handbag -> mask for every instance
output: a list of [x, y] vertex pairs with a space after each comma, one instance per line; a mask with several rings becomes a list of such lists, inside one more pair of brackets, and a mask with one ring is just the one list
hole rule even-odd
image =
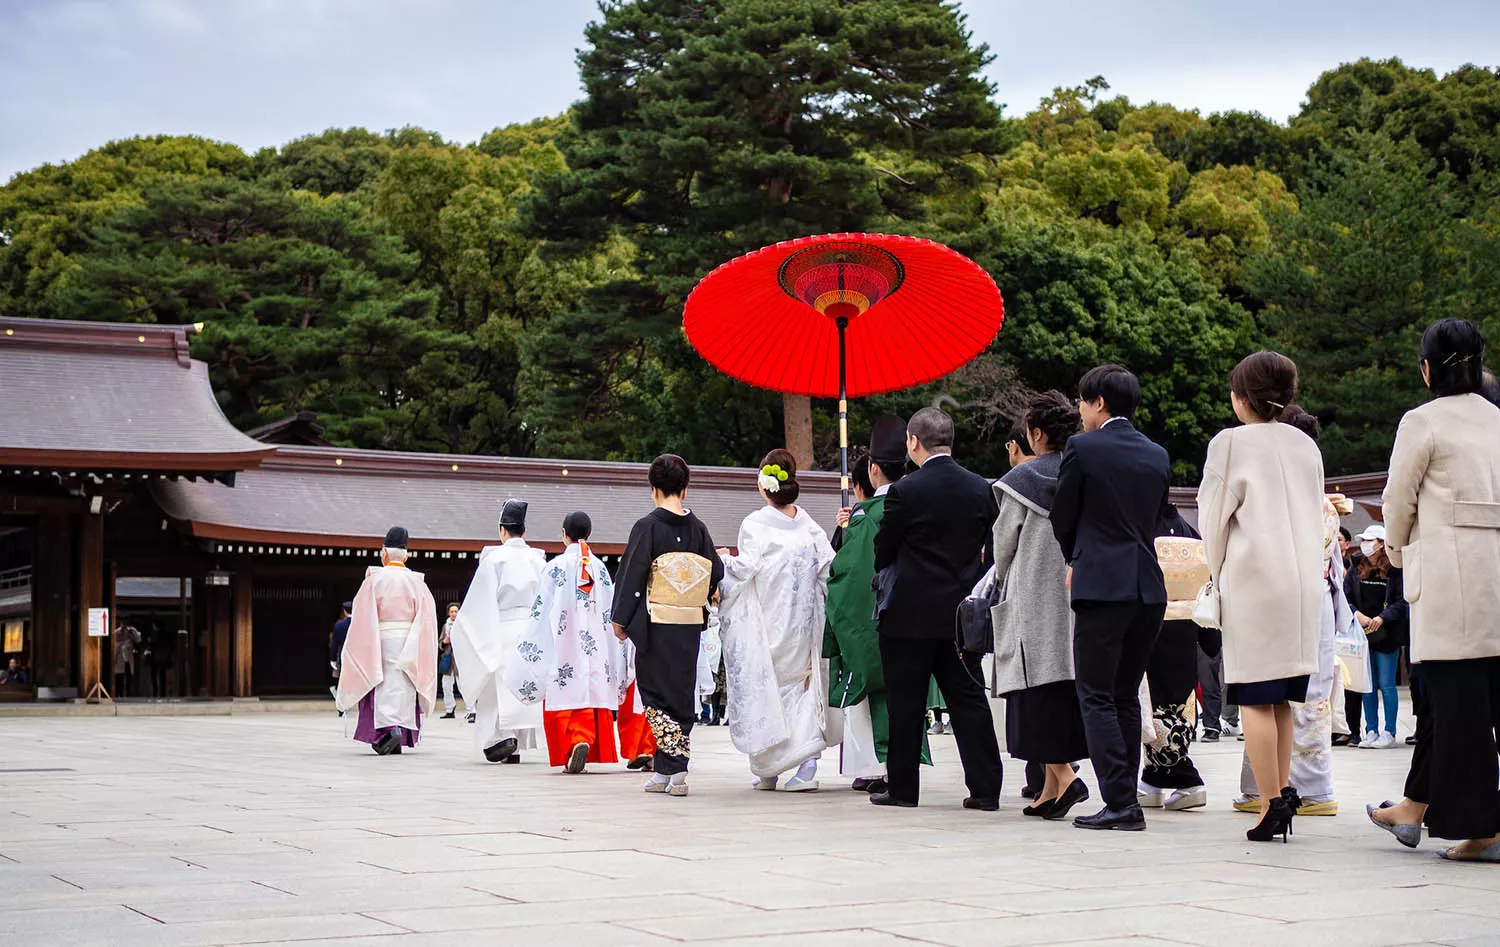
[[[1195, 602], [1192, 617], [1193, 622], [1203, 628], [1221, 629], [1221, 600], [1219, 590], [1212, 577], [1199, 589]], [[1224, 499], [1228, 492], [1227, 482], [1220, 496], [1218, 507], [1214, 519], [1216, 525], [1222, 518]], [[1234, 435], [1231, 429], [1229, 440], [1229, 446], [1226, 455], [1226, 472], [1231, 461]]]
[[1373, 689], [1373, 675], [1371, 671], [1370, 648], [1364, 632], [1354, 620], [1344, 631], [1334, 634], [1334, 654], [1341, 666], [1341, 676], [1346, 690], [1369, 694]]
[[977, 654], [994, 653], [994, 634], [992, 610], [997, 603], [1000, 583], [992, 566], [972, 593], [961, 602], [956, 613], [956, 643], [961, 651]]

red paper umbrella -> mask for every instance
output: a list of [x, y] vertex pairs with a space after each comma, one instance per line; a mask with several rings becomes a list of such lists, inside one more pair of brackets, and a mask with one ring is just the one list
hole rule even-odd
[[918, 238], [876, 234], [831, 234], [786, 241], [734, 259], [708, 274], [686, 299], [683, 325], [691, 345], [718, 370], [752, 385], [784, 393], [840, 398], [841, 469], [847, 493], [847, 397], [882, 393], [923, 384], [950, 373], [986, 349], [1002, 325], [1004, 304], [992, 278], [977, 264], [946, 246]]

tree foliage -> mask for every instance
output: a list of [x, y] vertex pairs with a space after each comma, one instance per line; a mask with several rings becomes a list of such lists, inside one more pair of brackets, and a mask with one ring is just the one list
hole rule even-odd
[[[1003, 118], [981, 73], [989, 51], [973, 43], [954, 5], [933, 0], [640, 0], [604, 3], [578, 57], [584, 96], [568, 113], [495, 129], [465, 146], [423, 129], [329, 129], [256, 154], [198, 137], [151, 136], [111, 142], [67, 164], [40, 166], [0, 186], [0, 315], [206, 324], [193, 352], [208, 362], [227, 415], [244, 427], [312, 408], [337, 443], [380, 448], [634, 459], [673, 449], [697, 463], [752, 463], [783, 438], [782, 400], [719, 375], [687, 347], [680, 330], [682, 301], [700, 276], [738, 253], [811, 232], [878, 230], [932, 237], [966, 252], [994, 276], [1006, 298], [1006, 326], [985, 354], [941, 382], [852, 404], [856, 440], [877, 414], [939, 404], [955, 413], [962, 452], [980, 471], [1002, 472], [1004, 431], [1030, 391], [1072, 388], [1093, 363], [1119, 360], [1142, 376], [1141, 426], [1170, 449], [1178, 482], [1194, 483], [1207, 439], [1230, 419], [1224, 381], [1235, 360], [1258, 347], [1280, 347], [1300, 363], [1304, 403], [1322, 418], [1327, 469], [1345, 473], [1384, 467], [1397, 417], [1425, 397], [1413, 361], [1421, 329], [1442, 315], [1472, 318], [1493, 338], [1500, 323], [1500, 71], [1468, 65], [1443, 77], [1393, 60], [1348, 62], [1314, 78], [1303, 110], [1283, 126], [1251, 111], [1208, 114], [1112, 95], [1104, 76], [1059, 88], [1028, 115]], [[832, 405], [814, 406], [817, 460], [832, 464], [836, 442]]]

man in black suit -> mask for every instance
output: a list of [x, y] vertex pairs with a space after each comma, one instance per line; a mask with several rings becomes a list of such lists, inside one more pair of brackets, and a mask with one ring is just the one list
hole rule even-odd
[[1141, 398], [1137, 377], [1118, 365], [1104, 365], [1090, 371], [1079, 381], [1080, 409], [1085, 433], [1073, 436], [1063, 454], [1051, 524], [1071, 569], [1071, 598], [1076, 617], [1074, 639], [1075, 676], [1088, 746], [1105, 808], [1095, 815], [1076, 818], [1073, 823], [1080, 828], [1142, 830], [1146, 823], [1136, 795], [1141, 752], [1139, 688], [1162, 623], [1167, 599], [1163, 577], [1156, 557], [1154, 537], [1167, 506], [1170, 470], [1167, 452], [1135, 429], [1130, 420]]
[[964, 807], [989, 811], [997, 809], [1003, 771], [994, 725], [976, 654], [965, 660], [955, 644], [956, 609], [980, 578], [998, 507], [989, 482], [959, 466], [951, 455], [954, 432], [953, 419], [935, 408], [919, 410], [907, 425], [907, 454], [921, 468], [890, 487], [874, 544], [876, 573], [895, 568], [878, 625], [889, 715], [888, 792], [870, 796], [874, 805], [915, 807], [919, 798], [919, 769], [929, 680], [935, 678], [947, 704], [969, 791]]

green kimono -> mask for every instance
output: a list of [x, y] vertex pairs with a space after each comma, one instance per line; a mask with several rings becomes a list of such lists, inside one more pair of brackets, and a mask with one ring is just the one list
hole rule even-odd
[[[853, 515], [843, 531], [843, 541], [832, 563], [828, 587], [823, 655], [829, 660], [829, 706], [842, 709], [869, 698], [877, 758], [884, 763], [888, 749], [889, 722], [877, 624], [873, 617], [875, 603], [874, 580], [874, 538], [883, 516], [885, 496], [877, 496], [854, 507], [864, 515]], [[924, 736], [922, 762], [931, 763]]]

